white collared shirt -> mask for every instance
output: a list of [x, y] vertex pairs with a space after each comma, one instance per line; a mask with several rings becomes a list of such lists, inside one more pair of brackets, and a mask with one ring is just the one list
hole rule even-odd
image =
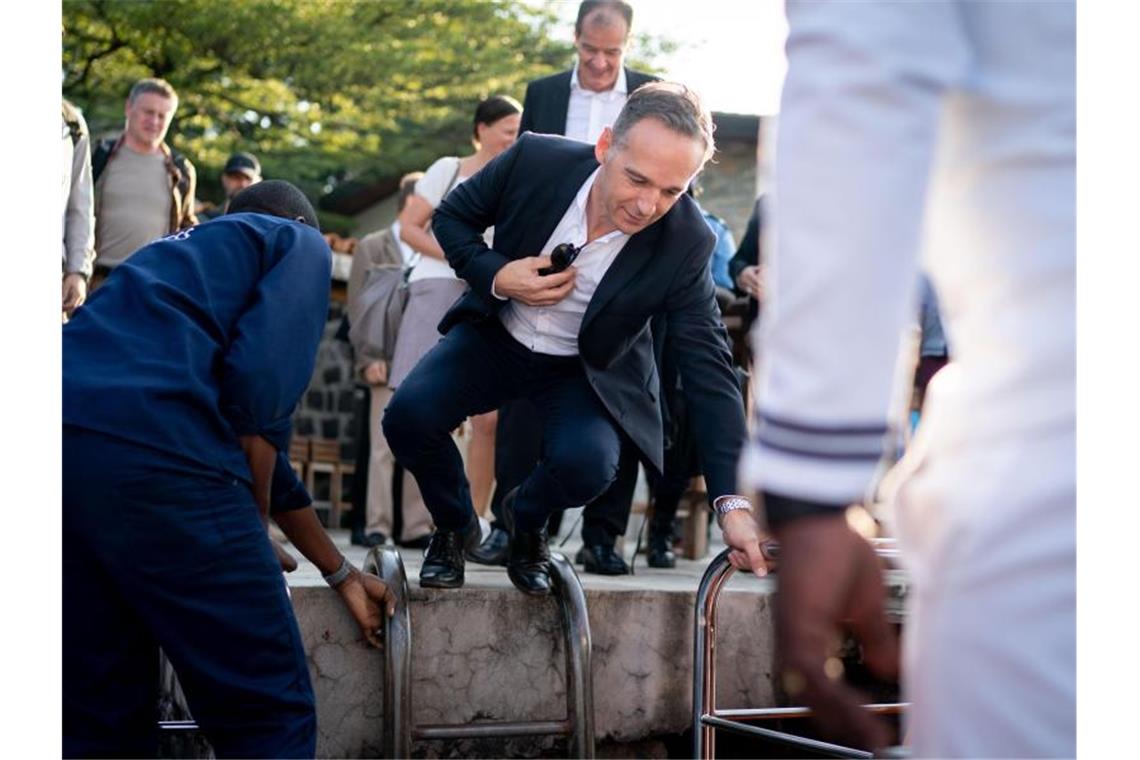
[[576, 60], [572, 73], [565, 131], [565, 137], [595, 144], [605, 126], [612, 126], [628, 97], [628, 92], [625, 69], [620, 66], [618, 77], [613, 88], [602, 92], [587, 90], [581, 87], [578, 76], [578, 63]]
[[[586, 309], [604, 275], [629, 239], [629, 235], [617, 229], [585, 245], [573, 264], [577, 271], [574, 288], [563, 300], [553, 306], [535, 307], [511, 300], [500, 312], [500, 319], [513, 338], [533, 352], [559, 356], [573, 356], [578, 354], [578, 336]], [[600, 170], [596, 170], [584, 183], [539, 254], [548, 255], [560, 243], [569, 243], [580, 246], [586, 241], [588, 233], [586, 210], [588, 195]]]

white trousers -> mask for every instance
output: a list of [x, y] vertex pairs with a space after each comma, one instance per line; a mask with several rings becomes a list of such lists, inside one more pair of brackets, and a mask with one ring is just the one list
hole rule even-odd
[[902, 482], [895, 500], [895, 520], [912, 584], [904, 633], [904, 693], [914, 705], [905, 725], [916, 757], [1073, 757], [1076, 753], [1075, 437], [1072, 430], [1059, 430], [1032, 440], [979, 445], [956, 452], [927, 453], [922, 435], [938, 436], [936, 412], [927, 408], [912, 457], [902, 466], [914, 468]]
[[769, 282], [757, 347], [760, 427], [745, 473], [754, 488], [837, 505], [860, 499], [872, 477], [881, 423], [886, 419], [901, 327], [914, 320], [917, 265], [922, 262], [937, 290], [952, 363], [929, 386], [924, 413], [895, 503], [897, 530], [913, 585], [905, 634], [904, 694], [915, 705], [907, 726], [914, 753], [922, 757], [1065, 757], [1075, 753], [1075, 11], [1067, 2], [789, 2], [788, 60], [764, 247]]

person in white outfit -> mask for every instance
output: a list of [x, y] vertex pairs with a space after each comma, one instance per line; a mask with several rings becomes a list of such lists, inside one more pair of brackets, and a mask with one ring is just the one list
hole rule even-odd
[[[745, 482], [762, 494], [766, 521], [781, 543], [779, 634], [785, 689], [817, 709], [822, 727], [866, 746], [881, 746], [889, 735], [825, 664], [827, 644], [839, 620], [850, 620], [869, 666], [887, 675], [897, 666], [895, 643], [882, 615], [882, 585], [873, 552], [845, 523], [843, 506], [862, 500], [882, 455], [903, 328], [915, 312], [916, 269], [927, 269], [938, 293], [954, 361], [932, 381], [918, 434], [902, 463], [891, 511], [911, 581], [903, 646], [904, 697], [914, 703], [905, 729], [915, 755], [945, 757], [1071, 757], [1075, 755], [1075, 10], [1070, 2], [790, 3], [787, 79], [774, 163], [768, 297], [756, 338], [758, 426], [741, 466]], [[723, 517], [734, 566], [761, 564], [759, 524], [746, 510]]]

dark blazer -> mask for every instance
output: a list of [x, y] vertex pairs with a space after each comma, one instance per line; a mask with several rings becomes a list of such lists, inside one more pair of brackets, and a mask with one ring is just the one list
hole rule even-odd
[[[752, 213], [747, 223], [746, 231], [733, 258], [729, 261], [728, 268], [734, 291], [739, 296], [746, 296], [750, 295], [740, 289], [736, 284], [737, 279], [742, 271], [749, 266], [758, 265], [760, 257], [761, 229], [763, 225], [763, 195], [756, 202]], [[746, 335], [759, 314], [759, 303], [756, 299], [749, 297], [748, 310], [744, 327]]]
[[[566, 126], [572, 69], [529, 82], [527, 86], [519, 132], [529, 131], [538, 133], [564, 135]], [[632, 93], [637, 88], [648, 82], [660, 80], [656, 77], [651, 75], [625, 68], [628, 92]]]
[[[684, 195], [664, 217], [630, 238], [600, 282], [584, 316], [579, 335], [579, 351], [588, 380], [615, 421], [660, 472], [663, 465], [663, 437], [658, 375], [648, 323], [655, 314], [664, 314], [673, 349], [677, 352], [686, 398], [690, 406], [710, 497], [735, 492], [737, 458], [746, 436], [743, 407], [708, 267], [715, 238], [692, 199]], [[558, 136], [523, 134], [514, 145], [449, 194], [435, 211], [432, 228], [454, 270], [471, 288], [447, 313], [438, 328], [445, 333], [459, 321], [495, 318], [505, 302], [491, 296], [491, 285], [499, 269], [510, 261], [538, 254], [587, 178], [598, 167], [593, 146]], [[494, 250], [484, 244], [483, 230], [495, 225]]]

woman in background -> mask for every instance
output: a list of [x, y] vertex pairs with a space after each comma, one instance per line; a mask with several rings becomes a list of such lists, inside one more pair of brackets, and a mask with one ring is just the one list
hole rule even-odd
[[[394, 354], [390, 386], [395, 390], [418, 362], [441, 338], [437, 326], [447, 310], [466, 290], [466, 283], [457, 276], [446, 260], [443, 251], [431, 232], [430, 223], [433, 212], [451, 189], [472, 176], [494, 158], [511, 146], [517, 137], [523, 108], [514, 98], [498, 94], [480, 102], [475, 111], [473, 129], [474, 154], [461, 158], [448, 156], [438, 159], [426, 171], [399, 217], [402, 240], [420, 254], [409, 279], [409, 298]], [[468, 449], [467, 472], [474, 509], [482, 516], [487, 512], [492, 487], [497, 411], [471, 417], [473, 433]], [[486, 243], [492, 246], [493, 228], [485, 232]], [[425, 537], [431, 533], [429, 525]]]

